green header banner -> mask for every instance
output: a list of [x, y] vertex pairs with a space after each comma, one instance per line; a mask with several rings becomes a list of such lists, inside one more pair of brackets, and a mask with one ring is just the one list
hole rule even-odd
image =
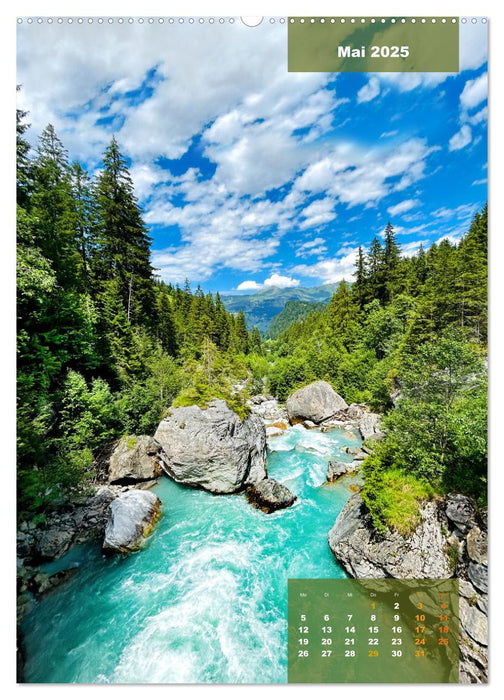
[[289, 17], [288, 22], [288, 71], [293, 72], [439, 72], [454, 73], [459, 71], [459, 19], [454, 17], [410, 17], [406, 18], [394, 17], [383, 18]]

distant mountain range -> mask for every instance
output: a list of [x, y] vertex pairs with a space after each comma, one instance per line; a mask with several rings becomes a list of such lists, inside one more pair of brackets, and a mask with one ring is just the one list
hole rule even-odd
[[[241, 309], [244, 313], [249, 328], [256, 326], [262, 334], [266, 333], [273, 319], [283, 311], [288, 301], [317, 302], [327, 303], [338, 286], [337, 284], [327, 284], [316, 287], [306, 287], [283, 288], [269, 287], [247, 295], [228, 295], [222, 294], [221, 298], [228, 311], [236, 313]], [[305, 316], [309, 311], [305, 305], [303, 312]], [[313, 304], [315, 310], [318, 304]], [[297, 316], [293, 321], [302, 316]]]

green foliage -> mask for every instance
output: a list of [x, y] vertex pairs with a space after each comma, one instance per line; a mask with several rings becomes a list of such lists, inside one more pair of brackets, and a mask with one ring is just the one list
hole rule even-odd
[[426, 479], [418, 477], [399, 468], [386, 468], [383, 458], [378, 447], [378, 452], [365, 460], [364, 467], [365, 482], [361, 492], [362, 499], [372, 519], [374, 527], [380, 532], [385, 533], [387, 529], [395, 530], [404, 537], [409, 537], [414, 531], [419, 521], [420, 515], [420, 507], [423, 501], [432, 498], [435, 494], [434, 490]]

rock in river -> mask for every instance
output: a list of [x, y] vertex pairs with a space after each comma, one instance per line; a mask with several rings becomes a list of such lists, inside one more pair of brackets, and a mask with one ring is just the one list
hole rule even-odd
[[149, 533], [156, 521], [160, 516], [160, 508], [161, 502], [155, 494], [149, 491], [139, 490], [131, 490], [120, 494], [110, 505], [109, 516], [105, 530], [105, 538], [103, 544], [103, 549], [121, 552], [130, 552], [139, 548], [143, 540]]
[[444, 546], [445, 538], [443, 533], [444, 515], [434, 502], [425, 503], [421, 510], [422, 519], [412, 536], [406, 539], [398, 533], [388, 531], [384, 536], [378, 536], [371, 524], [369, 516], [365, 513], [360, 494], [355, 494], [347, 503], [341, 512], [329, 534], [329, 545], [336, 557], [350, 574], [357, 578], [448, 578], [453, 572]]
[[330, 418], [340, 411], [346, 409], [347, 405], [343, 398], [333, 390], [330, 384], [324, 381], [318, 381], [300, 389], [289, 396], [286, 403], [286, 407], [290, 421], [294, 423], [306, 420], [312, 421], [318, 424]]
[[328, 463], [327, 473], [326, 477], [328, 481], [335, 481], [341, 477], [349, 473], [353, 473], [357, 470], [360, 465], [356, 465], [355, 463], [340, 462], [332, 460], [331, 459]]
[[221, 400], [213, 400], [206, 409], [195, 406], [172, 408], [166, 418], [162, 420], [155, 434], [156, 439], [164, 449], [166, 456], [165, 472], [176, 481], [193, 486], [198, 486], [214, 493], [233, 493], [248, 485], [260, 481], [266, 477], [266, 435], [264, 425], [259, 416], [251, 414], [243, 420]]
[[110, 458], [109, 477], [109, 484], [130, 484], [155, 479], [162, 475], [163, 471], [162, 466], [165, 460], [164, 452], [160, 444], [152, 437], [144, 435], [139, 436], [131, 435], [119, 440]]
[[296, 495], [292, 494], [287, 487], [270, 478], [266, 478], [256, 484], [248, 487], [246, 493], [248, 501], [265, 512], [270, 513], [283, 508], [291, 506], [297, 499]]

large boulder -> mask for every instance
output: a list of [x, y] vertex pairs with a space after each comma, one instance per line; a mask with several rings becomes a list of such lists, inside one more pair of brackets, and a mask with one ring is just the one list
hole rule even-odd
[[374, 413], [368, 412], [363, 414], [358, 423], [358, 428], [363, 440], [366, 440], [370, 438], [374, 438], [376, 439], [381, 438], [383, 434], [380, 430], [381, 415]]
[[324, 381], [318, 381], [298, 390], [289, 396], [286, 403], [286, 407], [289, 419], [293, 423], [309, 420], [318, 424], [330, 418], [339, 412], [347, 408], [347, 404], [341, 396], [335, 392], [331, 385]]
[[167, 474], [178, 482], [203, 488], [214, 493], [230, 493], [238, 491], [247, 485], [260, 481], [266, 477], [266, 435], [264, 425], [260, 417], [252, 413], [243, 420], [221, 400], [213, 400], [205, 410], [196, 406], [172, 408], [166, 418], [162, 420], [155, 434], [155, 438], [163, 447], [166, 457], [164, 468]]
[[349, 574], [357, 578], [449, 578], [454, 572], [446, 552], [444, 531], [445, 523], [442, 512], [434, 502], [425, 503], [421, 510], [421, 521], [411, 537], [406, 538], [396, 532], [389, 531], [383, 536], [377, 535], [364, 508], [360, 494], [355, 494], [347, 503], [341, 512], [328, 536], [330, 548]]
[[297, 500], [297, 496], [290, 492], [288, 488], [272, 479], [266, 478], [259, 482], [248, 487], [246, 492], [247, 500], [256, 507], [268, 513], [291, 506]]
[[152, 437], [144, 435], [139, 436], [131, 435], [119, 440], [110, 458], [109, 475], [109, 484], [128, 484], [152, 480], [162, 475], [163, 471], [162, 465], [165, 460], [164, 452], [160, 444]]
[[131, 490], [120, 494], [110, 505], [109, 516], [105, 530], [105, 536], [103, 544], [103, 549], [127, 553], [138, 549], [144, 539], [150, 532], [155, 522], [159, 519], [161, 502], [155, 494], [149, 491], [139, 490]]

